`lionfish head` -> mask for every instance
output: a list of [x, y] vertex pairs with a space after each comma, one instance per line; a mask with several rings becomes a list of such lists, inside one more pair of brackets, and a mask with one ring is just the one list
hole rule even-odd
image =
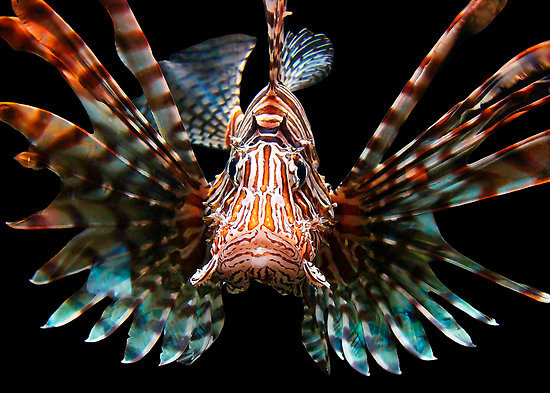
[[312, 263], [321, 242], [322, 231], [332, 222], [333, 212], [328, 187], [317, 171], [318, 163], [312, 140], [299, 140], [293, 131], [294, 125], [284, 116], [265, 116], [249, 113], [241, 123], [232, 141], [231, 155], [223, 173], [219, 175], [211, 189], [207, 205], [207, 219], [212, 230], [210, 262], [196, 273], [191, 281], [199, 284], [211, 277], [221, 279], [230, 292], [239, 292], [248, 288], [252, 279], [272, 286], [281, 293], [300, 293], [300, 285], [306, 278], [315, 285], [328, 285], [323, 275]]

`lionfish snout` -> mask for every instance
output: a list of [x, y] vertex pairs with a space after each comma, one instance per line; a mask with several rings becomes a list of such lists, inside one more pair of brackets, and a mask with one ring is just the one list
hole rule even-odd
[[268, 230], [257, 228], [251, 231], [236, 237], [224, 244], [217, 257], [218, 261], [215, 275], [228, 284], [228, 289], [232, 292], [239, 292], [248, 288], [251, 280], [256, 280], [269, 285], [283, 292], [291, 292], [296, 284], [301, 282], [305, 279], [304, 260], [296, 246], [286, 238]]

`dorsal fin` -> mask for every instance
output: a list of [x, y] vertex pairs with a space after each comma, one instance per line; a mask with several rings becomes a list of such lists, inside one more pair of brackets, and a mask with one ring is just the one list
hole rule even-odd
[[280, 80], [289, 90], [294, 91], [299, 90], [314, 85], [328, 75], [331, 69], [334, 53], [333, 47], [329, 39], [323, 34], [316, 34], [306, 29], [302, 29], [297, 35], [288, 31], [284, 44], [281, 57]]
[[269, 69], [269, 87], [271, 91], [280, 82], [281, 64], [281, 57], [284, 41], [284, 17], [290, 14], [286, 10], [286, 0], [264, 0], [265, 14], [268, 27], [269, 54], [270, 58]]
[[[161, 68], [177, 106], [191, 143], [217, 149], [227, 149], [225, 139], [232, 112], [236, 109], [240, 112], [240, 84], [245, 63], [255, 44], [254, 38], [239, 33], [211, 39], [171, 55], [168, 60], [158, 62]], [[311, 86], [323, 79], [330, 72], [334, 50], [328, 38], [322, 34], [315, 34], [303, 28], [298, 34], [287, 33], [280, 56], [277, 82], [285, 85], [289, 90], [294, 91]], [[156, 124], [144, 95], [135, 99], [134, 103], [146, 117], [152, 125]]]
[[[243, 71], [247, 59], [255, 45], [255, 38], [240, 34], [234, 34], [211, 39], [171, 55], [169, 60], [158, 62], [169, 86], [190, 139], [191, 143], [217, 149], [226, 149], [225, 136], [231, 116], [231, 112], [236, 108], [240, 108], [240, 85]], [[155, 124], [152, 114], [145, 97], [142, 96], [134, 100], [135, 104], [152, 124]]]

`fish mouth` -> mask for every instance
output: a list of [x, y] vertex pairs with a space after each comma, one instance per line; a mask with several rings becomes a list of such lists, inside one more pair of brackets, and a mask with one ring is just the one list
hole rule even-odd
[[289, 292], [304, 280], [306, 274], [303, 268], [305, 262], [298, 250], [289, 240], [273, 232], [262, 230], [255, 230], [233, 238], [222, 247], [218, 255], [216, 275], [226, 283], [230, 292], [239, 292], [248, 288], [251, 280], [256, 280], [269, 285], [283, 292]]
[[194, 285], [202, 285], [213, 276], [225, 283], [228, 292], [233, 293], [241, 292], [247, 289], [253, 280], [270, 285], [280, 292], [297, 294], [301, 293], [301, 283], [307, 278], [312, 285], [329, 287], [327, 280], [317, 267], [302, 257], [297, 247], [288, 239], [273, 232], [260, 229], [255, 230], [233, 237], [220, 248], [219, 252], [213, 255], [209, 262], [195, 273], [189, 281]]

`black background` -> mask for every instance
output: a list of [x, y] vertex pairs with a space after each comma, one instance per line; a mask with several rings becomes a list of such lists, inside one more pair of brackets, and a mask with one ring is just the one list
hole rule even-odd
[[[97, 344], [83, 342], [103, 309], [96, 306], [69, 325], [54, 329], [39, 329], [58, 305], [81, 286], [86, 276], [79, 275], [45, 286], [35, 286], [27, 280], [75, 234], [69, 231], [15, 231], [2, 224], [2, 320], [3, 356], [9, 363], [4, 379], [28, 387], [49, 386], [63, 391], [80, 387], [145, 389], [149, 382], [166, 389], [186, 389], [196, 382], [212, 388], [253, 386], [267, 388], [350, 386], [356, 380], [366, 389], [473, 387], [498, 388], [517, 381], [528, 387], [547, 381], [548, 326], [550, 307], [509, 291], [483, 279], [447, 266], [433, 266], [442, 281], [481, 311], [498, 320], [500, 327], [487, 326], [447, 306], [478, 346], [466, 349], [452, 342], [431, 326], [425, 325], [437, 362], [422, 362], [399, 347], [403, 376], [388, 375], [370, 357], [371, 377], [363, 377], [331, 353], [333, 375], [326, 377], [307, 355], [300, 341], [301, 301], [278, 295], [269, 288], [258, 286], [241, 295], [224, 296], [226, 322], [220, 337], [196, 363], [188, 367], [177, 364], [158, 367], [159, 344], [141, 361], [132, 365], [121, 364], [129, 323], [125, 323], [115, 334]], [[297, 93], [307, 112], [314, 131], [323, 174], [335, 187], [354, 163], [371, 134], [407, 80], [466, 1], [426, 2], [289, 1], [288, 9], [295, 13], [287, 19], [287, 30], [297, 31], [303, 27], [328, 35], [337, 50], [332, 75], [314, 87]], [[460, 251], [486, 267], [549, 292], [548, 220], [549, 185], [545, 185], [435, 214], [444, 237]], [[443, 115], [454, 104], [464, 98], [509, 59], [530, 46], [548, 39], [548, 6], [537, 0], [513, 0], [486, 30], [462, 45], [438, 76], [396, 140], [396, 150]], [[266, 31], [261, 0], [184, 2], [185, 8], [167, 0], [130, 2], [158, 60], [168, 58], [169, 54], [209, 38], [230, 33], [244, 33], [260, 39], [243, 76], [242, 108], [267, 81]], [[78, 100], [54, 68], [33, 55], [15, 52], [0, 42], [0, 100], [19, 102], [44, 108], [90, 130], [89, 122]], [[59, 191], [59, 181], [50, 172], [25, 170], [11, 159], [28, 145], [21, 135], [0, 123], [3, 202], [0, 209], [0, 221], [15, 221], [47, 206]], [[49, 1], [83, 38], [131, 97], [141, 95], [139, 88], [115, 54], [109, 17], [96, 1]], [[474, 159], [549, 128], [547, 105], [505, 127], [479, 149]], [[209, 178], [223, 169], [225, 154], [197, 148], [198, 160]], [[8, 0], [0, 1], [1, 15], [12, 15]]]

